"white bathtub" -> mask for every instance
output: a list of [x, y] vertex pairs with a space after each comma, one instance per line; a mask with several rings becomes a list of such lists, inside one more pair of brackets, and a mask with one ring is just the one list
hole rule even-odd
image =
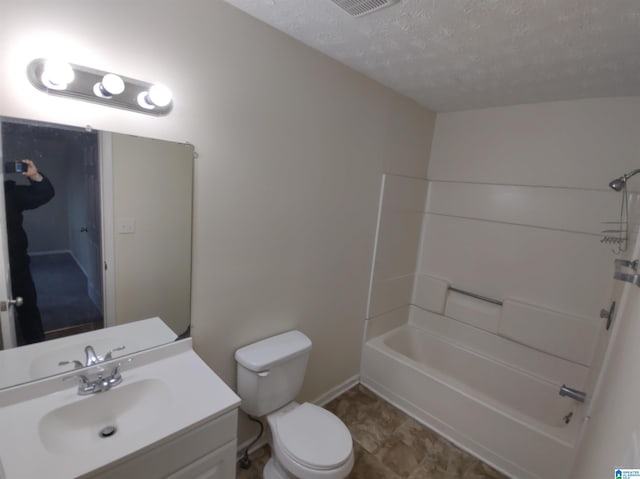
[[[571, 399], [559, 396], [559, 384], [519, 367], [515, 367], [500, 359], [506, 354], [492, 343], [492, 350], [483, 352], [481, 341], [475, 344], [468, 338], [462, 342], [415, 325], [408, 324], [366, 341], [363, 352], [362, 383], [457, 444], [510, 476], [516, 478], [560, 479], [567, 476], [582, 416], [582, 407]], [[564, 420], [571, 412], [572, 416], [568, 425]]]

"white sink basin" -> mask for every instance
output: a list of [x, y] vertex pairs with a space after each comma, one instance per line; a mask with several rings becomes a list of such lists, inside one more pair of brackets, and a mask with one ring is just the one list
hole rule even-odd
[[[79, 477], [99, 470], [188, 428], [227, 413], [239, 405], [239, 397], [192, 351], [191, 340], [187, 339], [133, 355], [131, 363], [126, 363], [121, 367], [122, 383], [107, 391], [84, 396], [78, 395], [76, 381], [63, 381], [59, 376], [13, 388], [0, 390], [0, 422], [3, 431], [0, 435], [0, 477], [8, 479], [34, 477], [61, 478]], [[100, 432], [113, 426], [115, 433], [102, 438]], [[116, 360], [100, 365], [107, 372], [116, 364]], [[95, 370], [86, 369], [81, 372], [87, 374]]]
[[52, 453], [69, 454], [77, 454], [90, 449], [104, 447], [106, 441], [123, 441], [134, 435], [144, 434], [158, 421], [171, 412], [171, 390], [163, 381], [153, 378], [120, 385], [107, 392], [85, 396], [83, 400], [73, 402], [46, 413], [39, 422], [39, 435], [44, 447]]

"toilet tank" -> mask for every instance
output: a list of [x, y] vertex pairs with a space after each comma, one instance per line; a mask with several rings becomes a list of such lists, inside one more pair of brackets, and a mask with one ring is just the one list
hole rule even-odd
[[235, 353], [235, 358], [237, 362], [237, 384], [238, 394], [242, 399], [241, 409], [250, 415], [257, 417], [269, 414], [295, 399], [303, 384], [306, 367], [312, 344], [309, 338], [302, 333], [294, 330], [268, 338], [238, 349]]

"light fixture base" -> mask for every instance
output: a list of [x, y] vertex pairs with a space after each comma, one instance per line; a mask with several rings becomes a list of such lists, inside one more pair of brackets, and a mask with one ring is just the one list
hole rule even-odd
[[139, 95], [147, 95], [153, 84], [119, 75], [124, 82], [124, 91], [119, 94], [98, 96], [94, 91], [94, 87], [102, 82], [103, 78], [110, 72], [102, 71], [74, 64], [69, 64], [75, 74], [74, 80], [61, 90], [48, 87], [42, 80], [42, 73], [46, 64], [46, 59], [35, 59], [27, 66], [27, 76], [34, 87], [48, 94], [74, 98], [104, 105], [156, 116], [165, 116], [172, 110], [173, 100], [165, 106], [150, 105], [153, 108], [142, 108], [138, 102]]

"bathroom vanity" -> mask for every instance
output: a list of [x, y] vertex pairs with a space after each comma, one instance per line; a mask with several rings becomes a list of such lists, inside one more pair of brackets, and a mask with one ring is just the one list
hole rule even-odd
[[[18, 311], [6, 300], [0, 316], [0, 479], [62, 478], [235, 478], [237, 408], [241, 401], [193, 351], [190, 339], [175, 340], [189, 335], [194, 147], [187, 144], [26, 120], [1, 118], [3, 158], [38, 158], [38, 167], [54, 180], [57, 200], [25, 217], [25, 228], [40, 232], [30, 236], [30, 249], [49, 262], [47, 272], [64, 279], [62, 261], [68, 255], [86, 278], [77, 292], [68, 290], [68, 279], [60, 280], [60, 294], [50, 294], [46, 307], [59, 315], [48, 318], [45, 330], [54, 339], [18, 347], [14, 316]], [[80, 293], [97, 308], [83, 315], [77, 301]], [[9, 286], [0, 280], [0, 299], [8, 298]], [[0, 256], [1, 270], [9, 269]]]
[[[237, 409], [241, 399], [193, 352], [191, 339], [186, 339], [138, 353], [0, 391], [0, 422], [4, 426], [0, 438], [0, 479], [39, 477], [67, 479], [75, 477], [104, 479], [130, 477], [186, 479], [191, 478], [235, 478]], [[107, 380], [117, 377], [112, 387]]]

